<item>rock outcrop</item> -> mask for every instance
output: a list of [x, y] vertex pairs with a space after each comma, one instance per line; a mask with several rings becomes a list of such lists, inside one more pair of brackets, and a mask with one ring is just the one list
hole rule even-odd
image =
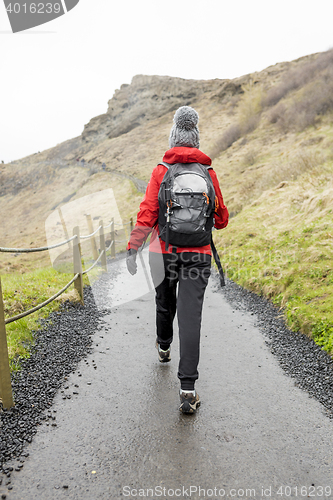
[[104, 138], [114, 138], [126, 133], [148, 121], [159, 118], [165, 114], [175, 110], [182, 105], [192, 105], [201, 98], [204, 93], [213, 93], [223, 95], [228, 93], [232, 95], [239, 92], [241, 87], [236, 85], [229, 80], [188, 80], [164, 76], [157, 76], [137, 75], [132, 80], [131, 85], [124, 84], [115, 93], [110, 101], [107, 113], [93, 118], [84, 128], [82, 139], [86, 142], [92, 142], [99, 141]]

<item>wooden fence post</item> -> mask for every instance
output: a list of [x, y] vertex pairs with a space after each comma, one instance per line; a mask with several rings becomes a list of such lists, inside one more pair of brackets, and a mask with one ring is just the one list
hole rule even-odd
[[111, 251], [111, 257], [115, 257], [116, 256], [115, 241], [115, 231], [114, 222], [114, 218], [112, 218], [111, 227], [111, 244], [112, 242]]
[[100, 227], [101, 226], [99, 231], [100, 243], [100, 252], [103, 252], [103, 254], [101, 258], [101, 262], [102, 268], [104, 272], [107, 272], [107, 264], [106, 253], [105, 240], [104, 231], [103, 222], [101, 219], [99, 222]]
[[8, 353], [7, 339], [6, 332], [4, 314], [4, 309], [2, 292], [1, 283], [1, 277], [0, 280], [0, 397], [4, 408], [10, 408], [14, 405], [12, 393], [10, 371]]
[[80, 274], [74, 282], [74, 287], [78, 292], [80, 296], [83, 305], [84, 304], [83, 291], [83, 286], [82, 267], [81, 256], [80, 235], [80, 231], [77, 225], [73, 230], [73, 235], [78, 235], [73, 241], [73, 257], [74, 271], [74, 275], [78, 273]]
[[[68, 232], [66, 226], [63, 216], [61, 208], [59, 206], [58, 211], [59, 215], [62, 225], [66, 241], [67, 239], [68, 241], [69, 237]], [[68, 248], [71, 249], [71, 242], [68, 242]]]
[[[95, 237], [93, 236], [92, 235], [90, 239], [91, 243], [93, 256], [94, 261], [96, 261], [98, 257], [98, 252]], [[87, 222], [88, 226], [88, 230], [89, 234], [92, 234], [94, 232], [93, 228], [92, 219], [90, 214], [86, 214]]]

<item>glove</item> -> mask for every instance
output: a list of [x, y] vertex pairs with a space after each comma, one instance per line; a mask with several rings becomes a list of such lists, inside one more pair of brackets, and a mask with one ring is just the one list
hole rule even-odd
[[129, 272], [131, 275], [135, 275], [137, 271], [136, 256], [137, 258], [137, 250], [133, 249], [129, 249], [127, 252], [126, 260], [127, 268]]

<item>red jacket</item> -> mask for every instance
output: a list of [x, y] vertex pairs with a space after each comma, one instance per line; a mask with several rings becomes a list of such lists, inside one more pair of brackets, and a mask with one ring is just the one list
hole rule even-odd
[[[150, 251], [160, 253], [172, 253], [172, 245], [169, 246], [168, 252], [165, 249], [165, 242], [158, 238], [158, 215], [159, 211], [158, 194], [161, 183], [167, 170], [164, 165], [159, 164], [154, 168], [138, 213], [136, 225], [131, 234], [127, 249], [132, 248], [137, 250], [146, 239], [154, 227], [153, 234], [150, 241]], [[206, 165], [211, 165], [211, 159], [206, 155], [196, 148], [178, 147], [174, 147], [166, 152], [163, 158], [164, 162], [172, 164], [179, 163], [193, 163], [197, 162]], [[214, 216], [214, 225], [216, 229], [221, 229], [227, 226], [229, 214], [227, 209], [224, 203], [218, 180], [215, 171], [209, 168], [209, 173], [212, 179], [215, 192], [218, 199], [218, 209]], [[211, 254], [210, 245], [198, 247], [178, 247], [176, 252], [198, 252], [207, 254]]]

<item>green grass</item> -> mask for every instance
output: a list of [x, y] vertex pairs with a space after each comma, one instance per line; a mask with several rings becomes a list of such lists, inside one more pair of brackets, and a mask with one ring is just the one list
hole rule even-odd
[[229, 222], [229, 228], [215, 236], [228, 277], [248, 289], [268, 298], [283, 311], [288, 326], [294, 331], [300, 331], [309, 336], [326, 351], [333, 355], [333, 226], [332, 209], [333, 189], [319, 189], [314, 194], [313, 187], [305, 183], [292, 183], [283, 189], [270, 190], [263, 194], [259, 200], [243, 210]]
[[[9, 274], [1, 276], [2, 288], [5, 313], [5, 319], [12, 317], [37, 305], [46, 300], [56, 293], [68, 283], [72, 278], [74, 274], [60, 273], [50, 267], [35, 270], [24, 274]], [[10, 365], [12, 370], [18, 370], [20, 359], [29, 357], [34, 340], [34, 332], [42, 327], [39, 322], [41, 318], [47, 318], [50, 313], [59, 309], [62, 302], [67, 299], [75, 302], [79, 302], [79, 296], [74, 288], [73, 283], [60, 297], [46, 306], [26, 317], [6, 325], [7, 339]], [[100, 271], [96, 266], [89, 275], [89, 279], [93, 276], [97, 276]], [[85, 284], [89, 283], [88, 279], [85, 274], [84, 279]]]

